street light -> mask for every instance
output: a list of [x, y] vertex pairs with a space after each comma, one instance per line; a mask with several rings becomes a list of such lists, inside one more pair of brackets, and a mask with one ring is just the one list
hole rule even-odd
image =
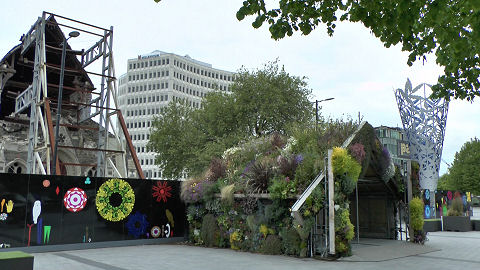
[[316, 100], [315, 99], [315, 104], [316, 120], [316, 126], [318, 126], [319, 117], [318, 116], [318, 104], [321, 102], [333, 100], [335, 98], [326, 98], [328, 99]]
[[57, 101], [57, 113], [56, 117], [55, 136], [54, 154], [53, 158], [52, 175], [56, 174], [57, 155], [58, 149], [59, 134], [59, 130], [61, 115], [62, 98], [63, 91], [64, 73], [65, 67], [66, 49], [67, 39], [78, 37], [81, 34], [77, 31], [71, 31], [68, 38], [63, 37], [62, 48], [61, 65], [60, 76], [59, 89]]

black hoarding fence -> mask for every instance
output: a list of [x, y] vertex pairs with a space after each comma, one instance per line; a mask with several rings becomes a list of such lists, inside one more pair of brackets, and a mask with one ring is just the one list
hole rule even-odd
[[37, 175], [7, 174], [0, 174], [0, 247], [22, 247], [124, 240], [180, 237], [184, 237], [185, 229], [185, 206], [180, 199], [180, 181], [155, 181], [136, 179], [102, 178], [92, 177]]

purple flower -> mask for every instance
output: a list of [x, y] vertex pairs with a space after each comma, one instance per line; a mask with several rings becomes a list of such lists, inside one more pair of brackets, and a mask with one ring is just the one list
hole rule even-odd
[[304, 159], [303, 155], [301, 154], [299, 154], [295, 156], [295, 161], [297, 165], [301, 163]]

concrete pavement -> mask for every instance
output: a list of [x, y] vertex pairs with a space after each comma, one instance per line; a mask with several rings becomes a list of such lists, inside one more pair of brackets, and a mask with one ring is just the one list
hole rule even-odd
[[285, 256], [276, 256], [256, 254], [235, 251], [228, 249], [207, 248], [175, 244], [149, 245], [55, 252], [35, 253], [34, 270], [66, 269], [71, 270], [134, 270], [177, 269], [181, 270], [202, 269], [222, 270], [231, 269], [297, 269], [390, 269], [433, 269], [437, 270], [446, 269], [480, 269], [480, 232], [435, 232], [428, 235], [429, 240], [424, 246], [420, 246], [398, 241], [372, 240], [361, 241], [361, 245], [354, 244], [354, 256], [336, 261], [324, 261], [307, 258], [303, 259]]

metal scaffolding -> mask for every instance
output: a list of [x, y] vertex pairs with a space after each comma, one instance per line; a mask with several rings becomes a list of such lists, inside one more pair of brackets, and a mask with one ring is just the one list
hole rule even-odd
[[[144, 176], [121, 113], [117, 106], [117, 93], [113, 54], [113, 27], [107, 29], [47, 12], [44, 12], [26, 34], [22, 36], [19, 51], [11, 55], [13, 64], [0, 67], [0, 88], [2, 92], [7, 81], [15, 72], [15, 65], [33, 65], [32, 81], [10, 82], [10, 84], [25, 90], [17, 94], [12, 91], [8, 92], [14, 97], [14, 117], [10, 120], [22, 122], [16, 116], [29, 110], [28, 131], [28, 142], [27, 173], [32, 174], [38, 173], [45, 174], [51, 174], [51, 164], [56, 166], [56, 174], [61, 174], [59, 166], [59, 159], [53, 160], [55, 136], [53, 127], [58, 125], [73, 129], [87, 129], [97, 132], [97, 147], [78, 147], [66, 144], [57, 146], [61, 148], [69, 148], [78, 151], [96, 151], [96, 161], [88, 164], [62, 164], [69, 166], [96, 166], [96, 176], [104, 177], [108, 167], [119, 177], [128, 177], [127, 154], [131, 155], [139, 178], [144, 178]], [[58, 45], [59, 41], [67, 42], [60, 27], [78, 31], [89, 37], [100, 38], [97, 42], [87, 49], [73, 50], [68, 46], [66, 53], [69, 65], [59, 67], [58, 62], [58, 57], [62, 50]], [[60, 119], [52, 119], [52, 104], [59, 104], [69, 112], [75, 111], [77, 120], [74, 124], [63, 123]], [[47, 75], [58, 70], [69, 74], [70, 84], [63, 87], [68, 94], [62, 98], [61, 91], [63, 85], [63, 76], [59, 87], [52, 78], [47, 79]], [[71, 96], [75, 93], [89, 99], [72, 101]], [[100, 87], [96, 89], [90, 78], [95, 76], [100, 82]], [[82, 78], [83, 88], [72, 87], [78, 78]], [[99, 124], [95, 127], [87, 124], [93, 120]], [[49, 43], [45, 41], [48, 32]], [[61, 57], [65, 60], [65, 50]], [[119, 125], [122, 129], [117, 129], [115, 125]], [[19, 58], [14, 62], [13, 57]]]

